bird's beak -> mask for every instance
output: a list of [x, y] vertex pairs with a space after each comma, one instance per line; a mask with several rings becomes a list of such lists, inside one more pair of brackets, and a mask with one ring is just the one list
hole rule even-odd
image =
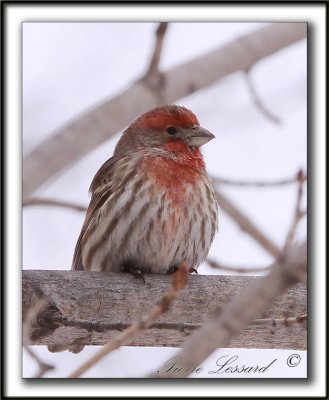
[[188, 133], [187, 138], [189, 146], [191, 146], [200, 147], [208, 142], [214, 138], [215, 138], [215, 135], [214, 135], [210, 132], [204, 128], [200, 126], [198, 126], [190, 130], [189, 135]]

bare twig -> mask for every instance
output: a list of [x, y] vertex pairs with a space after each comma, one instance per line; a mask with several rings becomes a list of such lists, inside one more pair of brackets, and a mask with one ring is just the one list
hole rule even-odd
[[[75, 327], [88, 330], [87, 331], [103, 332], [114, 331], [122, 331], [127, 329], [132, 325], [124, 322], [115, 322], [115, 323], [103, 321], [97, 321], [93, 320], [83, 319], [72, 317], [64, 317], [54, 320], [64, 326]], [[190, 323], [162, 322], [155, 322], [150, 325], [148, 329], [163, 329], [183, 331], [187, 329], [190, 330], [195, 329], [201, 326], [201, 324]]]
[[[102, 321], [98, 321], [69, 317], [64, 317], [55, 320], [65, 326], [75, 327], [91, 331], [99, 332], [118, 331], [122, 331], [129, 328], [130, 324], [122, 322], [114, 323]], [[155, 322], [148, 328], [149, 330], [156, 329], [176, 330], [182, 332], [194, 330], [198, 329], [202, 327], [202, 323], [172, 322]], [[274, 318], [269, 318], [255, 319], [250, 323], [258, 325], [274, 323], [275, 320], [275, 324], [283, 324], [288, 326], [293, 323], [301, 323], [307, 320], [307, 315], [305, 314], [298, 317]]]
[[24, 344], [23, 343], [23, 347], [30, 356], [31, 357], [35, 360], [38, 366], [38, 371], [35, 375], [34, 378], [42, 378], [49, 370], [53, 370], [54, 368], [54, 366], [46, 363], [39, 358], [38, 356], [28, 345]]
[[99, 352], [92, 357], [69, 376], [70, 378], [74, 378], [78, 377], [98, 362], [102, 358], [126, 343], [141, 332], [145, 330], [152, 325], [152, 323], [168, 310], [170, 306], [175, 299], [179, 291], [184, 288], [187, 284], [190, 269], [184, 261], [176, 272], [173, 275], [173, 279], [172, 284], [168, 291], [155, 305], [148, 314], [143, 317], [137, 322], [133, 324], [123, 332], [105, 344]]
[[275, 325], [282, 324], [286, 326], [288, 326], [295, 323], [302, 323], [306, 321], [307, 321], [307, 314], [303, 314], [302, 316], [293, 317], [279, 318], [272, 318], [256, 319], [252, 321], [253, 324], [257, 324], [259, 325], [266, 324], [270, 324]]
[[[293, 177], [285, 179], [273, 181], [253, 181], [235, 180], [218, 177], [212, 177], [212, 181], [217, 184], [221, 184], [233, 186], [246, 187], [255, 187], [259, 188], [266, 187], [273, 187], [289, 185], [297, 182], [299, 177], [293, 176]], [[304, 175], [304, 180], [306, 180], [308, 176]]]
[[255, 225], [250, 219], [233, 204], [231, 200], [224, 196], [222, 192], [217, 189], [216, 188], [215, 193], [219, 206], [227, 214], [239, 225], [242, 230], [246, 232], [259, 244], [270, 254], [277, 259], [281, 256], [281, 250], [262, 232]]
[[216, 261], [211, 259], [207, 259], [208, 264], [213, 268], [225, 271], [239, 273], [240, 273], [261, 272], [270, 270], [271, 266], [262, 267], [256, 268], [258, 267], [233, 267], [224, 265]]
[[147, 86], [153, 93], [155, 98], [157, 99], [157, 105], [165, 104], [164, 94], [163, 90], [165, 86], [165, 81], [163, 73], [160, 71], [159, 66], [162, 50], [165, 34], [167, 30], [168, 24], [167, 22], [161, 22], [158, 27], [156, 31], [156, 37], [155, 44], [149, 67], [145, 75], [141, 78], [141, 82]]
[[[27, 197], [49, 179], [87, 154], [121, 130], [141, 113], [157, 105], [159, 101], [158, 95], [147, 87], [144, 80], [139, 80], [130, 87], [114, 98], [107, 100], [78, 119], [72, 122], [44, 141], [23, 159], [23, 197]], [[162, 94], [165, 103], [170, 104], [182, 98], [208, 86], [222, 78], [238, 71], [242, 71], [249, 68], [260, 60], [306, 37], [307, 23], [281, 23], [279, 24], [270, 24], [254, 32], [248, 34], [197, 58], [163, 72], [162, 76], [165, 83]]]
[[296, 202], [295, 211], [294, 213], [292, 222], [289, 230], [287, 236], [283, 250], [283, 254], [292, 246], [295, 236], [297, 228], [298, 225], [301, 220], [306, 214], [306, 210], [302, 210], [301, 207], [302, 198], [303, 194], [303, 183], [305, 182], [304, 173], [302, 169], [297, 173], [298, 179], [298, 185]]
[[163, 44], [164, 39], [168, 26], [168, 22], [161, 22], [158, 26], [157, 30], [156, 31], [156, 39], [154, 48], [149, 67], [146, 73], [146, 76], [154, 74], [159, 72], [159, 66]]
[[23, 207], [32, 206], [39, 206], [37, 205], [46, 206], [53, 206], [67, 208], [83, 212], [87, 210], [87, 207], [74, 203], [60, 200], [50, 199], [41, 198], [35, 197], [30, 197], [32, 198], [24, 199], [23, 202]]
[[245, 76], [249, 91], [254, 103], [261, 113], [269, 120], [275, 124], [280, 124], [281, 120], [267, 109], [264, 104], [262, 100], [260, 98], [255, 88], [254, 84], [250, 75], [250, 69], [245, 70]]
[[204, 360], [216, 349], [224, 347], [243, 329], [269, 305], [274, 301], [277, 296], [291, 286], [299, 282], [305, 282], [306, 278], [307, 248], [305, 242], [300, 246], [291, 248], [284, 261], [279, 261], [273, 265], [269, 274], [253, 283], [234, 301], [224, 308], [222, 312], [198, 330], [184, 343], [183, 348], [177, 355], [183, 361], [187, 368], [182, 368], [178, 371], [169, 370], [164, 367], [158, 368], [156, 372], [150, 376], [154, 378], [180, 378], [187, 377], [191, 372], [191, 368], [196, 368]]

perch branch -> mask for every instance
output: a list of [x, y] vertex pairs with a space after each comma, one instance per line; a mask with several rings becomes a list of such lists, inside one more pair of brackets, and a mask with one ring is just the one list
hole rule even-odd
[[[129, 274], [104, 272], [37, 270], [25, 270], [23, 274], [23, 310], [30, 310], [41, 295], [46, 297], [49, 304], [38, 317], [31, 333], [31, 344], [36, 345], [56, 346], [61, 345], [70, 346], [76, 343], [83, 345], [103, 345], [117, 333], [109, 329], [122, 330], [139, 320], [145, 310], [150, 310], [154, 305], [168, 290], [172, 277], [169, 275], [145, 274], [146, 286]], [[185, 339], [189, 324], [196, 326], [204, 324], [205, 319], [212, 318], [218, 308], [225, 309], [240, 293], [261, 277], [218, 275], [190, 275], [188, 289], [181, 292], [173, 307], [140, 336], [132, 340], [129, 345], [134, 346], [160, 346], [181, 347]], [[237, 348], [249, 348], [306, 349], [306, 327], [297, 324], [288, 331], [281, 326], [277, 326], [276, 335], [270, 335], [267, 326], [251, 324], [227, 346]], [[299, 284], [282, 295], [256, 318], [285, 318], [304, 314], [307, 310], [305, 284]], [[185, 330], [179, 330], [184, 323], [188, 324]], [[257, 330], [257, 341], [255, 341], [255, 330]], [[169, 328], [177, 326], [178, 330]]]
[[187, 284], [189, 272], [190, 270], [186, 263], [182, 263], [179, 268], [178, 271], [173, 274], [172, 284], [168, 291], [153, 307], [148, 314], [143, 317], [137, 322], [133, 324], [128, 328], [116, 337], [112, 339], [103, 346], [101, 350], [83, 364], [68, 377], [75, 378], [80, 376], [87, 370], [97, 363], [102, 358], [125, 344], [130, 340], [141, 332], [145, 330], [156, 320], [163, 314], [167, 312], [169, 308], [177, 296], [178, 292], [184, 288]]

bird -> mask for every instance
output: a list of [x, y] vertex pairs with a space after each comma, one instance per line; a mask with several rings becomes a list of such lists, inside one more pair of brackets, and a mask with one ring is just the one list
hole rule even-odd
[[123, 133], [115, 148], [113, 156], [102, 165], [92, 180], [89, 190], [92, 196], [74, 252], [72, 270], [101, 271], [125, 271], [132, 272], [136, 269], [144, 273], [166, 273], [185, 261], [192, 268], [196, 269], [206, 257], [218, 226], [218, 206], [210, 179], [205, 169], [205, 163], [199, 147], [216, 137], [202, 126], [193, 112], [184, 107], [175, 105], [167, 105], [155, 108], [139, 116]]
[[[99, 169], [92, 180], [89, 190], [91, 198], [81, 230], [75, 247], [71, 270], [129, 272], [137, 276], [149, 273], [164, 274], [175, 272], [182, 262], [186, 262], [190, 269], [195, 271], [206, 258], [218, 227], [218, 206], [210, 177], [206, 172], [205, 163], [200, 147], [215, 138], [214, 134], [201, 126], [196, 116], [191, 110], [179, 105], [163, 105], [150, 110], [137, 117], [123, 133], [116, 145], [113, 155]], [[80, 350], [84, 346], [74, 345], [70, 351]]]

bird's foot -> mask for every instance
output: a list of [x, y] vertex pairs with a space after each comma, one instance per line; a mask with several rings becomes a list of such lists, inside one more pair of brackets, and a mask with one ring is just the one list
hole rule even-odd
[[121, 267], [121, 271], [123, 272], [132, 274], [134, 277], [142, 280], [145, 285], [146, 283], [142, 270], [136, 267], [135, 263], [134, 263], [131, 261], [127, 261], [123, 263]]
[[[175, 273], [178, 270], [179, 266], [177, 265], [173, 265], [175, 266], [170, 266], [167, 272], [167, 274], [171, 274]], [[195, 268], [191, 267], [189, 267], [189, 271], [192, 275], [192, 273], [198, 274], [197, 270]]]

